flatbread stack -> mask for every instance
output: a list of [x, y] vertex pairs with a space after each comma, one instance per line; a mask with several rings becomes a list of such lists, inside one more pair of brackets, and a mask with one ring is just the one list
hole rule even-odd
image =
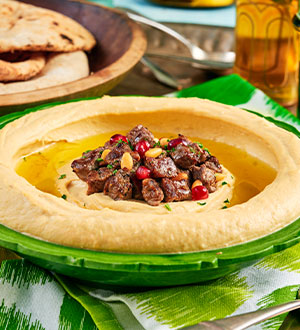
[[30, 5], [14, 0], [0, 0], [0, 95], [35, 90], [61, 84], [82, 78], [89, 75], [89, 68], [87, 56], [84, 51], [88, 51], [92, 49], [96, 43], [95, 39], [91, 33], [78, 23], [70, 18], [54, 11]]

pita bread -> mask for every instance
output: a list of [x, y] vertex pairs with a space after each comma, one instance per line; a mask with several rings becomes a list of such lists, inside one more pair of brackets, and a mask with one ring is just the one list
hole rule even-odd
[[24, 92], [36, 90], [58, 85], [83, 78], [89, 75], [89, 68], [87, 56], [83, 51], [76, 51], [78, 52], [64, 53], [51, 53], [48, 57], [45, 67], [37, 76], [28, 81], [8, 83], [0, 83], [0, 95]]
[[37, 7], [16, 1], [12, 0], [0, 0], [0, 52], [9, 52], [17, 50], [42, 51], [59, 51], [69, 52], [79, 50], [83, 50], [88, 51], [97, 43], [91, 33], [78, 23], [72, 19], [57, 12]]
[[30, 79], [36, 75], [42, 70], [46, 63], [46, 57], [44, 53], [38, 52], [32, 53], [24, 52], [20, 53], [16, 52], [14, 53], [4, 53], [0, 54], [0, 81], [21, 81]]

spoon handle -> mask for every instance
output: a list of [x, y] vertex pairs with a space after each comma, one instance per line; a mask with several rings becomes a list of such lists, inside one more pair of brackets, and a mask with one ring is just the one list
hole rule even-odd
[[242, 330], [261, 322], [276, 316], [299, 308], [300, 306], [300, 300], [293, 301], [283, 304], [265, 309], [252, 312], [244, 314], [217, 320], [213, 321], [202, 322], [196, 325], [185, 328], [185, 329], [194, 330]]
[[[128, 17], [137, 22], [145, 24], [162, 31], [170, 35], [184, 44], [191, 52], [192, 53], [191, 49], [194, 47], [190, 41], [176, 31], [172, 29], [167, 26], [155, 21], [149, 19], [143, 16], [137, 15], [133, 13], [127, 12], [125, 13], [129, 16]], [[201, 59], [200, 56], [202, 56], [202, 60], [203, 59], [206, 59], [206, 55], [204, 51], [200, 49], [199, 49], [197, 53], [197, 55], [200, 57], [198, 59]]]
[[179, 90], [181, 87], [179, 83], [176, 78], [175, 78], [171, 75], [165, 71], [157, 65], [148, 59], [148, 57], [144, 56], [141, 58], [141, 62], [149, 68], [152, 72], [158, 81], [165, 85]]

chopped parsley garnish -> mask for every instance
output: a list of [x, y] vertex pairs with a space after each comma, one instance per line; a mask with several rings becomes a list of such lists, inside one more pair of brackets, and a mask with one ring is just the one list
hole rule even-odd
[[127, 143], [121, 139], [117, 141], [117, 145], [123, 144]]
[[82, 153], [85, 154], [93, 150], [87, 150]]
[[67, 199], [67, 197], [64, 193], [61, 197], [62, 198], [65, 200]]
[[109, 165], [108, 163], [107, 168], [112, 169], [113, 167], [110, 163]]
[[174, 147], [170, 150], [173, 152], [175, 152], [175, 148]]
[[165, 204], [164, 206], [168, 211], [172, 211], [172, 210], [169, 204]]
[[102, 160], [104, 159], [100, 158], [95, 159], [99, 162], [104, 161]]
[[201, 203], [203, 202], [197, 202], [197, 205], [198, 203], [201, 207], [202, 206], [206, 205], [206, 202]]
[[209, 155], [211, 155], [210, 150], [209, 152], [208, 148], [203, 148], [203, 150], [207, 151]]
[[230, 203], [230, 200], [229, 202], [228, 198], [223, 202], [226, 203]]
[[197, 144], [199, 144], [197, 145], [201, 148], [203, 148], [203, 144], [199, 142], [194, 142]]
[[228, 207], [226, 205], [221, 208], [223, 209], [227, 209]]
[[189, 148], [192, 153], [196, 153], [195, 149], [193, 147], [189, 146]]
[[127, 143], [131, 149], [131, 150], [135, 150], [134, 149], [130, 141], [128, 139], [128, 143]]
[[159, 141], [155, 143], [154, 142], [154, 147], [158, 147], [156, 146], [161, 147], [160, 141]]
[[222, 186], [228, 184], [226, 181], [223, 181], [221, 184]]
[[66, 174], [61, 174], [59, 178], [58, 179], [60, 180], [66, 178]]
[[118, 170], [116, 168], [113, 172], [113, 175], [117, 173]]

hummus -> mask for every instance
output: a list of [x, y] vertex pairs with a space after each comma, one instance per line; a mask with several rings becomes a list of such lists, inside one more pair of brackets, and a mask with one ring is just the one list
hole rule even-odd
[[[300, 189], [300, 141], [296, 136], [253, 114], [228, 106], [205, 100], [191, 98], [187, 99], [128, 97], [105, 97], [101, 99], [66, 104], [29, 114], [5, 126], [0, 132], [0, 179], [2, 183], [0, 193], [0, 222], [10, 228], [38, 238], [59, 244], [82, 248], [109, 251], [145, 253], [182, 252], [219, 248], [245, 242], [272, 233], [297, 219], [300, 215], [298, 196]], [[226, 209], [219, 208], [220, 200], [224, 201], [231, 193], [230, 185], [225, 185], [209, 198], [215, 198], [217, 209], [209, 204], [203, 209], [193, 201], [170, 203], [172, 211], [133, 201], [114, 201], [105, 195], [100, 201], [91, 201], [88, 207], [82, 207], [83, 198], [80, 189], [85, 193], [87, 187], [79, 187], [71, 173], [68, 174], [68, 182], [61, 182], [59, 187], [70, 199], [65, 200], [51, 194], [40, 191], [16, 173], [15, 168], [21, 158], [60, 141], [72, 142], [92, 136], [117, 131], [126, 131], [140, 122], [151, 130], [161, 132], [179, 132], [185, 135], [222, 142], [237, 147], [262, 160], [278, 172], [273, 182], [257, 195], [246, 202]], [[66, 169], [62, 168], [59, 173], [66, 173]], [[234, 179], [229, 183], [234, 184]]]

